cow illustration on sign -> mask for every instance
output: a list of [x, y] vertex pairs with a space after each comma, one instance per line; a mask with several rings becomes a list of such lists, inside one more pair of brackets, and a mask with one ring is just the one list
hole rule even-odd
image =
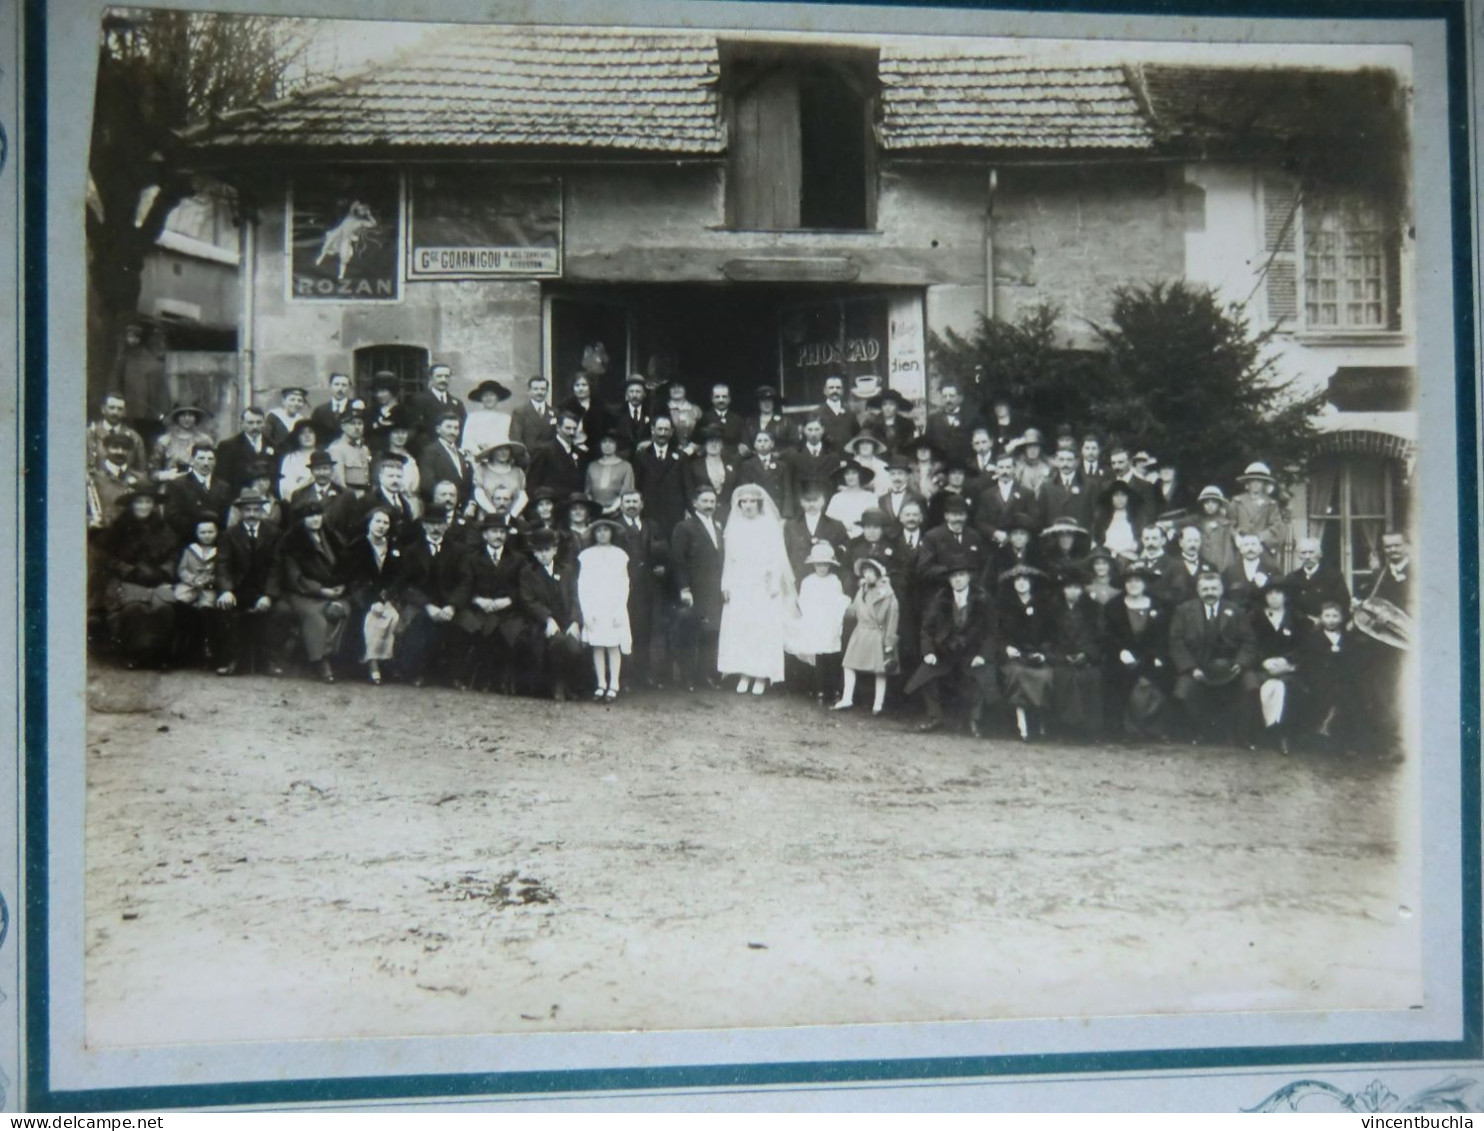
[[338, 260], [337, 278], [343, 280], [352, 259], [362, 248], [363, 244], [370, 244], [378, 222], [372, 209], [360, 200], [353, 200], [341, 221], [326, 232], [315, 265], [320, 266], [328, 257], [335, 256]]

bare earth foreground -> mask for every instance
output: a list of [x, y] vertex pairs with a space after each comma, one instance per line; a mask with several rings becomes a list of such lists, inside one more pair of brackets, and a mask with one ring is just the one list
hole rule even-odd
[[90, 686], [87, 813], [86, 1022], [90, 1046], [254, 1039], [963, 1019], [1247, 1009], [1403, 1007], [1420, 1000], [1418, 922], [1402, 907], [1411, 878], [1398, 842], [1401, 767], [1366, 760], [1178, 747], [1082, 748], [912, 734], [902, 723], [826, 715], [797, 699], [647, 693], [607, 706], [553, 704], [444, 691], [185, 674], [160, 677], [95, 667]]

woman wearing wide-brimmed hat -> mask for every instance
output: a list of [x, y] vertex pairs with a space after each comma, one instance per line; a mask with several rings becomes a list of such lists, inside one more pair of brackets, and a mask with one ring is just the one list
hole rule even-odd
[[1045, 454], [1043, 433], [1035, 427], [1027, 429], [1021, 437], [1008, 441], [1004, 450], [1015, 457], [1016, 481], [1021, 487], [1035, 496], [1052, 473], [1052, 464]]
[[836, 470], [832, 477], [836, 488], [826, 508], [825, 515], [845, 525], [848, 536], [852, 539], [860, 537], [862, 529], [860, 520], [864, 512], [877, 507], [877, 496], [872, 487], [875, 476], [873, 468], [852, 460]]
[[578, 554], [577, 590], [584, 643], [590, 645], [596, 681], [595, 699], [613, 702], [619, 695], [623, 656], [632, 653], [632, 635], [628, 610], [630, 590], [629, 555], [616, 542], [623, 532], [620, 523], [606, 517], [598, 519], [591, 524], [593, 543]]
[[1229, 511], [1235, 535], [1254, 534], [1259, 537], [1266, 552], [1274, 555], [1280, 551], [1283, 543], [1285, 522], [1280, 505], [1272, 496], [1271, 492], [1276, 486], [1276, 481], [1266, 463], [1256, 460], [1248, 464], [1242, 475], [1235, 477], [1246, 490], [1231, 501]]
[[1220, 572], [1225, 572], [1239, 559], [1232, 519], [1227, 515], [1228, 502], [1224, 492], [1217, 485], [1208, 485], [1199, 492], [1198, 501], [1201, 513], [1194, 523], [1202, 532], [1201, 556]]
[[1049, 705], [1054, 674], [1050, 664], [1050, 626], [1048, 598], [1037, 590], [1046, 577], [1043, 571], [1029, 565], [1017, 565], [1000, 575], [1002, 594], [998, 607], [999, 638], [1001, 646], [1000, 675], [1007, 703], [1015, 708], [1017, 729], [1021, 739], [1027, 741], [1036, 733], [1045, 731], [1041, 714]]
[[512, 501], [508, 513], [512, 517], [519, 515], [527, 504], [524, 467], [528, 456], [525, 445], [515, 441], [506, 440], [494, 444], [478, 452], [473, 464], [474, 502], [486, 516], [497, 511], [493, 501], [494, 492], [501, 488], [509, 490]]
[[176, 404], [167, 415], [167, 428], [155, 441], [151, 459], [152, 475], [156, 482], [167, 482], [187, 473], [192, 460], [192, 448], [199, 443], [215, 446], [215, 438], [203, 425], [210, 414], [196, 405]]
[[1072, 567], [1057, 572], [1050, 601], [1049, 655], [1053, 669], [1052, 720], [1059, 729], [1085, 739], [1099, 737], [1103, 728], [1103, 608], [1086, 593], [1087, 578], [1079, 569]]
[[886, 447], [886, 455], [911, 455], [914, 442], [918, 434], [917, 426], [909, 414], [912, 410], [912, 402], [898, 390], [888, 388], [882, 392], [876, 403], [881, 413], [873, 428], [879, 434]]
[[[386, 449], [390, 433], [395, 427], [405, 427], [410, 436], [412, 421], [406, 408], [399, 403], [400, 384], [394, 373], [379, 370], [373, 377], [370, 403], [367, 410], [366, 437], [368, 444], [376, 451], [380, 452]], [[404, 437], [402, 442], [404, 447], [409, 437]]]
[[1107, 710], [1110, 727], [1117, 726], [1128, 738], [1151, 738], [1161, 734], [1161, 719], [1174, 674], [1167, 653], [1170, 610], [1151, 596], [1149, 590], [1161, 579], [1158, 571], [1138, 561], [1124, 566], [1122, 573], [1122, 593], [1109, 601], [1103, 609], [1105, 668], [1108, 696]]
[[1077, 568], [1092, 544], [1089, 532], [1073, 519], [1062, 517], [1040, 531], [1039, 565], [1048, 572], [1054, 574]]
[[1105, 486], [1099, 497], [1092, 533], [1093, 542], [1104, 547], [1127, 560], [1138, 556], [1141, 546], [1141, 534], [1147, 520], [1142, 508], [1142, 500], [1129, 484], [1116, 479]]
[[1095, 547], [1082, 564], [1087, 580], [1085, 589], [1088, 596], [1100, 606], [1106, 606], [1110, 600], [1123, 592], [1118, 571], [1119, 560], [1104, 547]]
[[594, 543], [592, 528], [593, 519], [599, 516], [599, 507], [595, 500], [581, 492], [573, 492], [560, 502], [555, 518], [558, 535], [558, 549], [557, 564], [559, 569], [575, 573], [579, 554]]
[[121, 497], [122, 512], [104, 532], [101, 542], [105, 588], [106, 620], [110, 642], [130, 667], [167, 662], [174, 636], [175, 616], [174, 580], [178, 545], [176, 536], [159, 512], [156, 496], [145, 490], [132, 490]]
[[279, 546], [285, 598], [298, 623], [300, 637], [306, 658], [324, 682], [334, 682], [332, 660], [338, 653], [352, 609], [346, 597], [348, 587], [343, 561], [333, 546], [325, 524], [324, 505], [315, 499], [296, 506], [292, 512], [292, 524]]
[[497, 380], [487, 379], [474, 386], [467, 395], [468, 400], [480, 406], [466, 414], [460, 441], [460, 449], [472, 459], [479, 453], [508, 440], [510, 436], [511, 415], [499, 409], [500, 405], [511, 397], [511, 391]]
[[867, 427], [847, 441], [842, 450], [857, 464], [870, 470], [872, 474], [872, 484], [874, 492], [878, 497], [889, 489], [888, 461], [884, 457], [889, 454], [886, 443], [877, 431]]

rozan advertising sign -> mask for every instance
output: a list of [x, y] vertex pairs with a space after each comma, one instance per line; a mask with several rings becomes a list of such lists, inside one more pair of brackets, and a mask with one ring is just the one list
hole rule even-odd
[[555, 277], [561, 275], [562, 217], [562, 192], [559, 178], [543, 178], [512, 181], [475, 169], [423, 171], [410, 175], [408, 279], [470, 279], [494, 277]]

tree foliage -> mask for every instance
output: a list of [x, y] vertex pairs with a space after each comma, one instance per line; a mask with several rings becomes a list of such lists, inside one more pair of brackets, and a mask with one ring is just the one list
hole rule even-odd
[[194, 189], [176, 131], [231, 110], [280, 96], [290, 71], [303, 58], [312, 30], [307, 21], [156, 9], [109, 9], [103, 20], [89, 162], [90, 198], [86, 213], [90, 299], [97, 307], [90, 318], [90, 374], [96, 379], [111, 370], [126, 325], [136, 311], [144, 262], [174, 208]]
[[1109, 324], [1094, 327], [1107, 352], [1107, 375], [1096, 409], [1100, 426], [1158, 454], [1183, 469], [1192, 481], [1228, 481], [1254, 459], [1266, 460], [1275, 470], [1303, 462], [1314, 437], [1313, 417], [1325, 401], [1323, 392], [1301, 397], [1291, 383], [1279, 379], [1268, 348], [1270, 333], [1254, 335], [1239, 305], [1223, 305], [1212, 290], [1180, 281], [1117, 289]]
[[934, 373], [978, 389], [981, 406], [992, 391], [1005, 391], [1029, 418], [1048, 430], [1063, 421], [1150, 452], [1182, 469], [1190, 482], [1228, 481], [1254, 459], [1266, 460], [1276, 469], [1302, 462], [1314, 435], [1312, 419], [1324, 401], [1323, 392], [1305, 398], [1277, 376], [1267, 347], [1269, 334], [1254, 334], [1238, 305], [1223, 305], [1211, 290], [1180, 281], [1117, 289], [1107, 325], [1093, 324], [1103, 351], [1073, 351], [1058, 346], [1059, 310], [1043, 303], [1013, 322], [983, 318], [973, 335], [932, 335], [928, 346]]

